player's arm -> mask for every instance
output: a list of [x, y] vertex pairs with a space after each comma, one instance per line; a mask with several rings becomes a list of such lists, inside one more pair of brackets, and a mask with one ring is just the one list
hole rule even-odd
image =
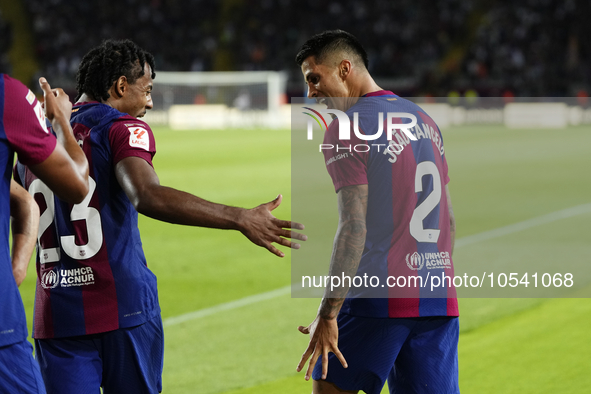
[[[368, 185], [345, 186], [339, 190], [338, 196], [339, 223], [334, 242], [329, 273], [330, 276], [355, 276], [360, 262], [366, 239], [366, 218], [368, 194]], [[349, 287], [343, 283], [343, 287], [337, 287], [331, 290], [327, 287], [315, 320], [310, 326], [297, 328], [304, 334], [310, 334], [310, 342], [297, 367], [298, 373], [304, 367], [308, 358], [312, 355], [305, 377], [308, 381], [319, 356], [322, 356], [322, 379], [326, 378], [328, 366], [328, 353], [333, 352], [339, 359], [344, 367], [348, 367], [346, 361], [338, 348], [338, 329], [336, 318], [346, 297]]]
[[450, 227], [451, 249], [451, 254], [453, 255], [454, 246], [455, 242], [456, 224], [454, 213], [453, 211], [451, 199], [449, 189], [447, 184], [445, 187], [449, 214], [450, 222]]
[[288, 239], [307, 240], [306, 236], [292, 231], [291, 228], [304, 229], [303, 225], [275, 218], [271, 213], [281, 202], [281, 196], [270, 202], [251, 209], [238, 208], [215, 203], [203, 199], [188, 193], [160, 185], [159, 179], [153, 167], [146, 161], [140, 157], [130, 156], [119, 161], [115, 166], [115, 173], [119, 183], [138, 212], [155, 219], [177, 224], [224, 229], [239, 230], [252, 242], [267, 249], [282, 258], [285, 254], [271, 244], [275, 243], [292, 248], [297, 249], [300, 245]]
[[[366, 234], [366, 221], [368, 190], [368, 185], [355, 185], [344, 187], [338, 191], [339, 222], [334, 242], [329, 272], [330, 276], [346, 276], [355, 277], [365, 244]], [[349, 289], [347, 285], [330, 290], [327, 288], [318, 313], [322, 319], [336, 319]]]
[[12, 179], [10, 189], [10, 214], [12, 218], [12, 248], [11, 253], [13, 274], [17, 284], [19, 287], [26, 275], [29, 262], [33, 252], [37, 238], [39, 222], [39, 209], [33, 197]]
[[69, 122], [72, 106], [67, 95], [60, 89], [52, 89], [45, 78], [40, 78], [40, 85], [44, 92], [45, 100], [44, 104], [46, 116], [50, 121], [60, 143], [56, 145], [54, 151], [41, 163], [29, 166], [32, 172], [39, 178], [61, 199], [70, 203], [80, 203], [86, 196], [88, 192], [88, 175], [89, 171], [87, 159], [75, 139]]

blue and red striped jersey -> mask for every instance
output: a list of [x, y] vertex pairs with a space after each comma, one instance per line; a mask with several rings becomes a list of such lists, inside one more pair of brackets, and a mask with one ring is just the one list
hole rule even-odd
[[39, 164], [49, 157], [55, 148], [57, 141], [55, 137], [49, 133], [45, 125], [45, 118], [43, 109], [33, 93], [18, 81], [0, 73], [0, 168], [3, 174], [0, 183], [0, 347], [16, 343], [25, 340], [27, 333], [24, 309], [12, 271], [9, 244], [10, 199], [10, 189], [11, 175], [15, 151], [20, 161], [30, 165]]
[[[458, 311], [455, 287], [447, 285], [453, 280], [450, 222], [445, 185], [449, 182], [448, 171], [441, 133], [434, 121], [417, 105], [388, 91], [378, 91], [366, 95], [346, 112], [354, 129], [355, 112], [358, 119], [357, 128], [364, 137], [377, 134], [381, 126], [383, 133], [375, 140], [364, 140], [351, 131], [351, 139], [339, 139], [339, 125], [336, 119], [329, 125], [324, 138], [325, 147], [333, 145], [336, 149], [323, 149], [327, 169], [338, 192], [344, 186], [368, 184], [368, 199], [366, 219], [366, 242], [356, 276], [378, 276], [381, 286], [351, 287], [341, 310], [351, 315], [373, 317], [458, 316]], [[387, 113], [411, 114], [417, 119], [416, 127], [408, 129], [417, 140], [412, 140], [400, 129], [393, 130], [391, 142], [387, 138]], [[430, 287], [430, 276], [450, 277], [432, 291]], [[395, 124], [409, 123], [411, 118], [398, 117], [390, 121]]]
[[33, 331], [34, 338], [54, 338], [94, 334], [142, 324], [160, 313], [155, 275], [148, 269], [138, 227], [138, 214], [116, 179], [114, 167], [122, 159], [132, 156], [143, 158], [151, 165], [155, 150], [155, 141], [150, 127], [144, 122], [98, 102], [75, 104], [71, 121], [75, 138], [81, 146], [89, 162], [89, 193], [82, 203], [74, 205], [61, 201], [24, 166], [17, 164], [18, 177], [40, 205], [41, 215], [37, 261], [38, 274]]

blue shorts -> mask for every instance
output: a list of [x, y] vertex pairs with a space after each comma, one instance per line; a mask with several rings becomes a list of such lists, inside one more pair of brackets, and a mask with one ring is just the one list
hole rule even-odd
[[26, 339], [24, 341], [11, 345], [0, 347], [0, 393], [23, 394], [45, 394], [46, 392], [41, 376], [38, 365], [33, 358], [33, 347]]
[[[458, 317], [393, 318], [389, 319], [369, 318], [340, 314], [338, 318], [339, 332], [339, 348], [348, 363], [348, 369], [343, 368], [339, 361], [333, 353], [329, 353], [329, 363], [326, 381], [333, 383], [342, 390], [362, 390], [368, 394], [380, 394], [387, 378], [390, 393], [431, 393], [444, 394], [459, 393], [457, 350], [459, 331]], [[321, 356], [315, 366], [312, 376], [314, 380], [320, 380], [322, 373]]]
[[162, 379], [164, 340], [161, 316], [158, 316], [139, 326], [121, 329], [104, 333], [84, 336], [52, 339], [35, 339], [36, 355], [48, 394], [99, 394], [102, 386], [104, 394], [123, 393], [127, 394], [142, 393], [158, 393], [162, 391]]

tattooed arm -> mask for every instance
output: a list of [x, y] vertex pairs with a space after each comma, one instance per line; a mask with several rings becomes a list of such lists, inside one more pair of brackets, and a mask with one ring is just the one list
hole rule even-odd
[[[357, 271], [365, 244], [366, 230], [366, 218], [368, 191], [367, 185], [358, 185], [345, 187], [339, 190], [338, 197], [339, 223], [334, 242], [329, 275], [341, 277], [345, 276], [354, 277]], [[321, 318], [330, 319], [336, 319], [350, 286], [344, 286], [331, 289], [327, 287], [318, 314]]]
[[[357, 185], [344, 187], [338, 191], [339, 223], [333, 246], [329, 275], [341, 277], [344, 275], [353, 278], [356, 274], [364, 248], [366, 233], [366, 219], [368, 192], [368, 185]], [[348, 284], [342, 283], [342, 286], [333, 289], [327, 288], [316, 318], [308, 327], [299, 326], [299, 331], [305, 334], [310, 334], [310, 342], [297, 367], [297, 372], [301, 371], [309, 357], [312, 356], [305, 377], [308, 381], [319, 356], [322, 356], [322, 379], [326, 378], [328, 367], [328, 353], [333, 352], [339, 359], [344, 367], [348, 367], [346, 361], [338, 349], [338, 329], [336, 318], [341, 308], [349, 289]]]

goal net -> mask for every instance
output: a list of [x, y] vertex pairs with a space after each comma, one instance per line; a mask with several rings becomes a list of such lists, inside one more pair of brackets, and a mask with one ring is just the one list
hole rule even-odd
[[154, 108], [147, 113], [145, 120], [151, 124], [167, 125], [175, 129], [257, 127], [289, 127], [289, 109], [284, 108], [287, 76], [283, 73], [270, 71], [252, 71], [250, 72], [158, 72], [154, 82], [152, 97]]

